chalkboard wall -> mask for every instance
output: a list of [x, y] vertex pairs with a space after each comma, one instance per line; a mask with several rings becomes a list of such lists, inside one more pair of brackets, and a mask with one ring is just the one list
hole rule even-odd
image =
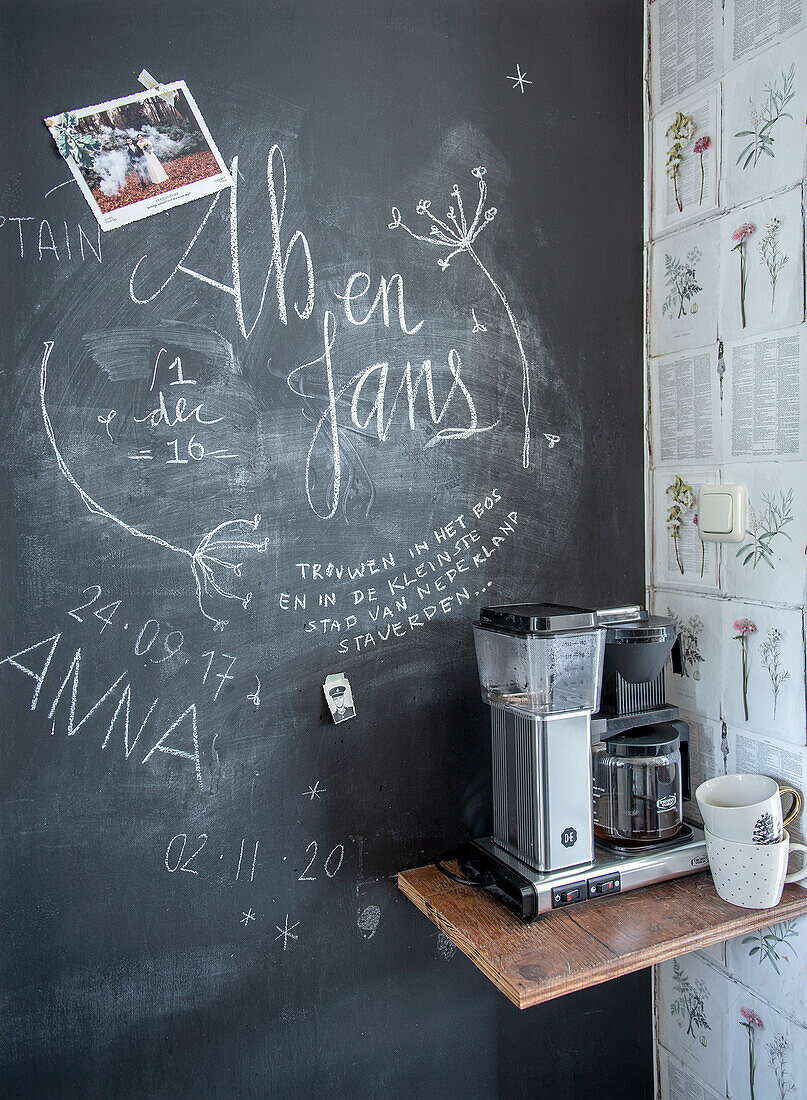
[[[649, 977], [641, 974], [519, 1014], [396, 890], [394, 875], [490, 827], [487, 715], [479, 697], [470, 625], [480, 604], [537, 597], [593, 605], [641, 599], [643, 570], [641, 337], [642, 6], [639, 0], [310, 0], [89, 3], [3, 0], [0, 212], [3, 466], [0, 635], [4, 1021], [0, 1078], [4, 1096], [650, 1097]], [[186, 79], [237, 186], [102, 234], [41, 119], [132, 93], [142, 66], [162, 80]], [[334, 725], [321, 684], [339, 671], [351, 680], [357, 717]]]

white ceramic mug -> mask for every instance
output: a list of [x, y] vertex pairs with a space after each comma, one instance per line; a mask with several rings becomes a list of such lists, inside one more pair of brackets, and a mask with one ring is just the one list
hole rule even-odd
[[[802, 808], [802, 795], [794, 788], [780, 785], [773, 779], [760, 774], [740, 773], [715, 777], [700, 784], [695, 793], [696, 798], [705, 826], [713, 835], [741, 843], [770, 844], [781, 840], [784, 827], [792, 821]], [[783, 816], [782, 794], [790, 794], [793, 800], [790, 810]]]
[[801, 870], [787, 874], [789, 854], [795, 850], [807, 854], [807, 845], [791, 842], [786, 830], [781, 840], [771, 844], [739, 843], [717, 837], [706, 828], [705, 835], [709, 864], [716, 890], [721, 898], [739, 907], [754, 909], [767, 909], [776, 906], [781, 898], [784, 884], [798, 882], [807, 878], [807, 857]]

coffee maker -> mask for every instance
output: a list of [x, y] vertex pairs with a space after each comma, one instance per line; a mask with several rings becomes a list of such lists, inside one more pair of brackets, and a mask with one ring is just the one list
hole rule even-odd
[[683, 672], [676, 623], [635, 606], [598, 611], [550, 603], [483, 607], [474, 631], [482, 697], [491, 709], [493, 793], [493, 836], [469, 842], [459, 854], [460, 869], [528, 922], [543, 913], [699, 871], [708, 865], [703, 832], [682, 823], [682, 802], [689, 794], [688, 726], [665, 698], [664, 665], [671, 657], [674, 671]]

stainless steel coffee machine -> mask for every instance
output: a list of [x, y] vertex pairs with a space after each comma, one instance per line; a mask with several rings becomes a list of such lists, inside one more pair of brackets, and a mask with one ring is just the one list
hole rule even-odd
[[527, 604], [483, 608], [474, 629], [482, 697], [491, 707], [494, 835], [468, 844], [459, 855], [462, 869], [528, 921], [549, 910], [613, 894], [698, 871], [707, 865], [703, 833], [682, 823], [682, 801], [689, 796], [688, 727], [664, 698], [664, 664], [671, 655], [674, 669], [681, 671], [676, 625], [637, 606], [597, 611], [551, 604]]

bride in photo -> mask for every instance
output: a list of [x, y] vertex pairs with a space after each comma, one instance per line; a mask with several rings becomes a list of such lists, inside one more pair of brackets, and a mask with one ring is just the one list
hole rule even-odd
[[153, 150], [153, 146], [143, 134], [138, 135], [136, 144], [142, 155], [145, 169], [151, 184], [158, 184], [166, 181], [169, 177]]

